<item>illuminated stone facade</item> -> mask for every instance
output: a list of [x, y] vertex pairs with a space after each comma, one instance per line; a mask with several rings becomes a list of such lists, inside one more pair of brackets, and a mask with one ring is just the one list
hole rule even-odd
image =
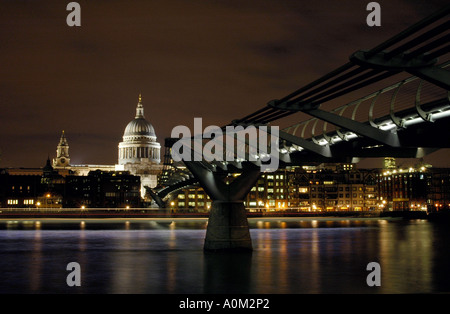
[[161, 147], [160, 143], [156, 141], [157, 137], [154, 128], [151, 123], [145, 119], [141, 95], [139, 95], [135, 118], [129, 122], [125, 129], [123, 137], [123, 141], [119, 143], [118, 150], [118, 165], [116, 165], [116, 170], [121, 170], [128, 171], [132, 174], [139, 176], [141, 179], [141, 194], [144, 198], [146, 193], [145, 186], [152, 188], [156, 186], [158, 181], [158, 175], [162, 169], [162, 165], [160, 165], [160, 153]]
[[55, 159], [53, 159], [53, 167], [64, 168], [70, 166], [69, 147], [68, 142], [65, 136], [64, 129], [61, 136], [60, 141], [57, 147], [57, 155]]
[[141, 96], [139, 96], [139, 100], [137, 106], [135, 119], [129, 122], [124, 131], [123, 140], [119, 145], [119, 149], [118, 164], [121, 165], [130, 164], [151, 163], [160, 164], [160, 151], [161, 147], [160, 143], [156, 142], [156, 135], [153, 126], [145, 119]]
[[157, 137], [154, 128], [151, 123], [145, 119], [141, 95], [140, 94], [136, 110], [136, 115], [134, 119], [128, 123], [124, 131], [123, 141], [119, 143], [118, 150], [118, 163], [115, 165], [94, 165], [90, 164], [74, 165], [70, 165], [69, 146], [64, 130], [62, 134], [57, 149], [57, 155], [53, 162], [53, 167], [58, 170], [65, 170], [80, 176], [87, 176], [90, 171], [126, 171], [133, 175], [139, 176], [141, 181], [141, 195], [144, 199], [146, 193], [145, 186], [153, 188], [157, 185], [157, 177], [163, 168], [160, 164], [160, 155], [161, 145], [156, 141]]

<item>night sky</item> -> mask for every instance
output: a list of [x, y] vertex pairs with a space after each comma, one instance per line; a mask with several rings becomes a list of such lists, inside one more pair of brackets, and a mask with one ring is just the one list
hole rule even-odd
[[[366, 6], [370, 1], [322, 0], [306, 1], [192, 0], [136, 1], [95, 0], [77, 1], [81, 6], [81, 27], [69, 27], [66, 23], [68, 1], [0, 0], [0, 167], [42, 167], [48, 156], [54, 158], [61, 131], [65, 130], [69, 143], [72, 164], [115, 164], [117, 160], [117, 147], [127, 123], [134, 118], [138, 95], [142, 93], [145, 115], [155, 128], [158, 140], [162, 145], [175, 125], [192, 126], [194, 117], [203, 117], [204, 124], [223, 125], [263, 107], [269, 100], [282, 97], [347, 62], [350, 55], [358, 49], [370, 49], [447, 4], [447, 0], [380, 0], [382, 27], [369, 27], [366, 23]], [[450, 166], [446, 149], [424, 159], [436, 166]]]

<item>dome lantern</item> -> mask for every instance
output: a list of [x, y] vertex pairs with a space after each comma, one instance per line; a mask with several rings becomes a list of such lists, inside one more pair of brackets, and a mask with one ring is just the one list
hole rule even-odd
[[145, 118], [144, 115], [144, 109], [142, 103], [142, 99], [141, 94], [139, 94], [138, 105], [137, 103], [136, 113], [136, 117], [135, 117], [136, 119], [141, 118]]

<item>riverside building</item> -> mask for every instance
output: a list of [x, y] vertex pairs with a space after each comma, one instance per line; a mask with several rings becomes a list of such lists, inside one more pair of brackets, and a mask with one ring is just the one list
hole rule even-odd
[[[425, 163], [421, 162], [413, 167], [404, 168], [396, 166], [394, 158], [387, 158], [383, 168], [371, 169], [355, 169], [353, 164], [324, 164], [317, 166], [294, 167], [273, 172], [262, 174], [247, 196], [245, 202], [245, 206], [249, 212], [265, 212], [286, 211], [295, 212], [360, 211], [429, 211], [446, 209], [450, 208], [450, 169], [435, 169]], [[211, 205], [211, 200], [201, 187], [188, 187], [174, 194], [168, 202], [171, 210], [208, 211]]]
[[[139, 96], [135, 116], [125, 127], [122, 140], [118, 145], [118, 163], [113, 165], [83, 164], [72, 164], [69, 149], [69, 139], [63, 130], [56, 148], [56, 156], [51, 162], [49, 157], [46, 164], [43, 168], [10, 168], [0, 169], [0, 207], [30, 208], [42, 206], [53, 207], [65, 207], [72, 203], [74, 207], [82, 206], [91, 207], [108, 206], [116, 207], [127, 206], [140, 206], [144, 204], [150, 204], [151, 200], [146, 194], [145, 185], [152, 188], [157, 185], [157, 178], [162, 169], [160, 162], [160, 152], [161, 146], [157, 139], [155, 130], [152, 124], [145, 118], [141, 94]], [[95, 180], [102, 181], [102, 194], [94, 191], [93, 184]], [[136, 201], [135, 189], [136, 177], [139, 181], [138, 197], [143, 201]], [[86, 193], [74, 190], [70, 190], [71, 186], [77, 186]], [[111, 187], [110, 191], [105, 192], [105, 186]], [[69, 196], [68, 189], [76, 196]], [[127, 179], [127, 183], [121, 186]]]

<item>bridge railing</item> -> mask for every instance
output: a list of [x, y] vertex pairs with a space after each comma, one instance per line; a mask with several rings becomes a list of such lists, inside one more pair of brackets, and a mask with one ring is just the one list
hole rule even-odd
[[[388, 129], [395, 127], [401, 128], [406, 126], [412, 120], [418, 119], [427, 122], [433, 121], [433, 113], [441, 113], [450, 109], [449, 101], [450, 99], [450, 91], [419, 78], [416, 76], [411, 76], [399, 82], [378, 90], [358, 99], [330, 110], [330, 112], [335, 113], [341, 116], [360, 122], [368, 123], [375, 128]], [[320, 145], [328, 144], [337, 139], [341, 141], [344, 137], [353, 136], [351, 132], [346, 132], [335, 126], [317, 118], [311, 118], [284, 128], [283, 131], [302, 138], [308, 138]], [[412, 109], [410, 116], [398, 116], [398, 112], [403, 112], [408, 109]], [[450, 60], [440, 66], [445, 69], [450, 69]], [[426, 104], [430, 104], [427, 109], [422, 106]], [[329, 136], [334, 131], [334, 139]]]

